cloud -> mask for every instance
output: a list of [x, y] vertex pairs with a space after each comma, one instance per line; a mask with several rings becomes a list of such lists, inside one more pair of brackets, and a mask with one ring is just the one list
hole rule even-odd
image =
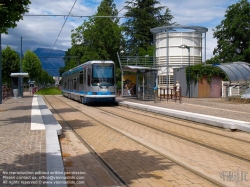
[[[86, 17], [80, 18], [75, 17], [68, 18], [68, 19], [63, 28], [62, 27], [75, 1], [75, 0], [31, 0], [32, 3], [28, 14], [45, 15], [66, 15], [64, 16], [56, 16], [52, 17], [40, 16], [35, 17], [25, 16], [23, 20], [19, 21], [17, 27], [13, 29], [9, 29], [9, 35], [2, 34], [2, 45], [4, 48], [8, 45], [19, 52], [21, 46], [20, 42], [21, 36], [23, 39], [23, 51], [30, 50], [34, 50], [39, 47], [51, 48], [65, 50], [71, 47], [71, 31], [83, 23], [84, 19], [88, 19]], [[238, 1], [236, 0], [202, 0], [198, 1], [194, 0], [167, 0], [169, 1], [161, 0], [159, 6], [166, 6], [170, 9], [171, 13], [174, 17], [173, 21], [182, 25], [201, 26], [207, 27], [209, 30], [207, 33], [207, 59], [211, 57], [213, 49], [216, 47], [216, 40], [212, 38], [213, 34], [212, 29], [218, 25], [224, 17], [225, 12], [228, 6]], [[72, 10], [71, 15], [91, 16], [97, 12], [97, 8], [100, 4], [102, 0], [78, 0]], [[115, 0], [116, 8], [119, 10], [123, 9], [119, 14], [119, 16], [123, 16], [125, 10], [123, 8], [125, 4], [125, 0]], [[62, 29], [61, 35], [59, 34]]]
[[202, 0], [198, 1], [194, 0], [179, 0], [178, 2], [174, 0], [169, 0], [165, 2], [161, 1], [161, 5], [167, 6], [170, 9], [171, 13], [174, 17], [173, 22], [176, 22], [181, 25], [200, 26], [202, 26], [208, 28], [208, 32], [206, 34], [206, 59], [212, 58], [214, 49], [217, 45], [217, 40], [213, 38], [213, 33], [212, 29], [215, 29], [216, 26], [220, 24], [220, 23], [222, 19], [223, 21], [226, 10], [229, 6], [238, 2], [237, 0], [208, 0], [210, 1]]

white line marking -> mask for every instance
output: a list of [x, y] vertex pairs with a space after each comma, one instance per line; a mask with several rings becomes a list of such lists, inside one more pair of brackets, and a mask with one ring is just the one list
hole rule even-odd
[[39, 108], [37, 96], [34, 96], [32, 102], [31, 118], [31, 130], [45, 130], [45, 126], [43, 122], [43, 120], [41, 114], [40, 108]]

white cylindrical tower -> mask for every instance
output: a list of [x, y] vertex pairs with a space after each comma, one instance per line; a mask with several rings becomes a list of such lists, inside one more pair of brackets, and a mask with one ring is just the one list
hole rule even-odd
[[189, 61], [189, 59], [188, 50], [184, 50], [179, 47], [184, 44], [185, 44], [190, 47], [190, 64], [193, 65], [199, 63], [201, 63], [202, 57], [202, 34], [193, 32], [192, 33], [186, 32], [170, 32], [168, 33], [158, 33], [156, 36], [156, 66], [159, 67], [165, 67], [168, 59], [169, 62], [169, 66], [176, 66], [176, 67], [188, 65]]
[[[155, 49], [155, 59], [156, 57], [155, 65], [159, 68], [158, 75], [158, 80], [160, 87], [167, 87], [171, 88], [174, 84], [174, 80], [173, 69], [178, 68], [185, 66], [189, 66], [189, 56], [190, 58], [190, 64], [191, 66], [202, 62], [202, 47], [203, 43], [202, 42], [203, 38], [202, 34], [207, 32], [207, 28], [202, 27], [190, 26], [166, 26], [164, 27], [160, 27], [151, 29], [151, 31], [154, 35]], [[181, 45], [185, 45], [188, 46], [189, 50], [180, 48]], [[190, 54], [188, 53], [190, 49]]]

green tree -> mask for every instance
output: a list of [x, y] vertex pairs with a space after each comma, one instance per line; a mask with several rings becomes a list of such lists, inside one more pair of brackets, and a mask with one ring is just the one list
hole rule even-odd
[[249, 39], [250, 33], [250, 2], [247, 0], [240, 0], [239, 2], [228, 7], [225, 15], [225, 19], [221, 21], [220, 25], [217, 26], [213, 33], [214, 38], [217, 38], [217, 47], [215, 48], [213, 53], [218, 55], [220, 62], [230, 62], [239, 61], [250, 62], [250, 37]]
[[[197, 64], [186, 68], [186, 80], [188, 80], [188, 72], [190, 71], [190, 78], [196, 82], [200, 80], [203, 76], [206, 76], [208, 81], [208, 82], [212, 82], [211, 81], [212, 76], [216, 75], [220, 76], [223, 80], [227, 80], [227, 77], [223, 71], [217, 67], [213, 66], [204, 66], [201, 64]], [[190, 67], [190, 70], [189, 69]]]
[[8, 33], [8, 28], [13, 28], [17, 26], [16, 22], [23, 18], [23, 14], [26, 12], [28, 12], [29, 7], [27, 6], [31, 3], [30, 0], [8, 0], [1, 0], [0, 11], [0, 33]]
[[216, 55], [211, 58], [206, 60], [206, 64], [217, 64], [221, 61], [220, 60], [218, 55]]
[[40, 80], [39, 80], [42, 85], [47, 85], [49, 83], [54, 83], [53, 77], [48, 74], [50, 73], [46, 72], [48, 71], [42, 70], [40, 74]]
[[80, 46], [73, 46], [65, 52], [64, 60], [65, 62], [65, 66], [59, 68], [59, 72], [60, 76], [65, 72], [70, 69], [74, 68], [75, 67], [79, 64], [81, 63], [80, 60], [80, 56], [83, 54], [81, 50], [77, 48], [82, 47]]
[[[120, 45], [122, 44], [123, 38], [121, 32], [121, 27], [118, 25], [119, 19], [115, 17], [104, 17], [107, 16], [117, 16], [118, 12], [115, 5], [112, 0], [103, 0], [97, 10], [96, 17], [93, 17], [86, 21], [79, 27], [74, 30], [72, 34], [72, 43], [73, 47], [71, 49], [70, 53], [73, 57], [75, 55], [80, 57], [80, 64], [89, 60], [111, 60], [115, 61], [118, 66], [118, 63], [116, 52], [119, 51]], [[76, 46], [80, 41], [81, 45]]]
[[3, 50], [2, 51], [2, 77], [3, 83], [6, 83], [8, 87], [9, 87], [11, 83], [11, 79], [10, 75], [11, 73], [15, 73], [20, 71], [20, 59], [18, 54], [8, 46]]
[[161, 12], [165, 7], [156, 5], [161, 4], [156, 0], [147, 0], [143, 1], [139, 0], [133, 0], [131, 1], [125, 1], [126, 5], [125, 8], [127, 11], [125, 14], [126, 17], [128, 17], [127, 21], [123, 24], [125, 37], [126, 37], [126, 51], [131, 55], [138, 55], [139, 53], [143, 53], [153, 55], [153, 35], [149, 30], [155, 27], [164, 26], [162, 25], [169, 26], [175, 24], [171, 22], [174, 17], [170, 14], [170, 10], [166, 7], [165, 14], [161, 16]]
[[29, 75], [30, 80], [33, 81], [39, 82], [41, 73], [42, 73], [42, 65], [39, 59], [36, 55], [36, 54], [29, 50], [27, 51], [26, 51], [22, 61], [22, 67], [23, 71], [28, 73]]

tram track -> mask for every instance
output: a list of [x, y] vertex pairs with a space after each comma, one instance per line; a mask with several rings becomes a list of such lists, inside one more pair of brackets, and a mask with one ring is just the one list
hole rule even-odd
[[[230, 135], [226, 135], [225, 132], [228, 131], [232, 132], [232, 130], [225, 129], [218, 127], [213, 126], [209, 126], [209, 125], [191, 121], [183, 119], [178, 119], [174, 117], [170, 116], [168, 116], [161, 114], [157, 114], [151, 113], [148, 115], [149, 113], [144, 111], [145, 110], [135, 109], [133, 108], [127, 109], [127, 107], [123, 106], [122, 106], [118, 108], [122, 108], [124, 110], [131, 111], [131, 109], [133, 109], [133, 112], [139, 114], [139, 115], [143, 114], [145, 116], [159, 120], [172, 123], [174, 121], [175, 124], [178, 125], [192, 129], [201, 131], [206, 132], [217, 135], [230, 138], [236, 140], [242, 141], [243, 142], [250, 143], [250, 135], [247, 140], [244, 139], [244, 135], [247, 135], [248, 137], [249, 133], [247, 132], [240, 132], [238, 129], [237, 132], [239, 135], [240, 133], [240, 137], [238, 136], [237, 138], [233, 136], [231, 136], [235, 134], [230, 133]], [[213, 132], [210, 130], [215, 130], [218, 132]], [[191, 123], [192, 125], [192, 126], [190, 125]], [[188, 122], [188, 126], [187, 124]]]
[[104, 166], [104, 167], [109, 174], [111, 174], [112, 177], [113, 175], [114, 180], [121, 184], [118, 186], [124, 186], [128, 187], [129, 185], [117, 174], [115, 170], [114, 171], [107, 162], [96, 152], [92, 146], [88, 144], [74, 128], [67, 120], [65, 120], [58, 110], [53, 107], [50, 103], [46, 97], [43, 97], [48, 105], [50, 106], [50, 110], [52, 110], [59, 116], [60, 120], [62, 120], [64, 124], [66, 124], [70, 129], [73, 133], [81, 142], [90, 152], [95, 159], [98, 160], [101, 165]]
[[[109, 125], [106, 124], [101, 121], [97, 120], [90, 115], [85, 113], [82, 111], [80, 112], [101, 124], [110, 129], [133, 141], [151, 151], [159, 155], [182, 167], [206, 180], [210, 182], [216, 186], [224, 186], [217, 181], [216, 181], [198, 172], [167, 156], [149, 146], [146, 145], [137, 140], [130, 137], [115, 128], [113, 128]], [[79, 133], [75, 130], [73, 126], [68, 123], [66, 119], [64, 119], [60, 113], [52, 106], [51, 106], [53, 109], [60, 117], [71, 129], [74, 133], [84, 144], [85, 145], [87, 145], [88, 149], [89, 149], [98, 157], [101, 162], [104, 162], [105, 165], [121, 182], [123, 184], [126, 186], [129, 186], [129, 184], [119, 176], [115, 169], [114, 169], [103, 159], [101, 157], [94, 149], [94, 147], [93, 147], [86, 142]], [[64, 103], [67, 105], [76, 109], [78, 109], [68, 103]], [[63, 102], [65, 102], [60, 99], [59, 100]], [[46, 98], [47, 102], [50, 102], [47, 100]], [[113, 114], [109, 114], [112, 115], [113, 117]]]
[[[231, 156], [240, 160], [241, 160], [245, 161], [249, 163], [249, 159], [246, 159], [243, 157], [236, 156], [227, 152], [219, 150], [218, 148], [216, 149], [210, 146], [205, 146], [201, 143], [196, 142], [191, 140], [190, 139], [181, 137], [181, 135], [176, 135], [166, 132], [166, 129], [161, 129], [157, 127], [150, 127], [150, 125], [145, 125], [145, 122], [142, 122], [138, 120], [129, 118], [123, 115], [119, 115], [117, 111], [122, 110], [123, 114], [125, 112], [124, 107], [116, 107], [114, 112], [112, 108], [104, 107], [95, 107], [95, 109], [97, 109], [106, 115], [112, 116], [113, 117], [120, 118], [126, 120], [132, 121], [148, 128], [154, 129], [156, 131], [170, 135], [183, 140], [212, 150], [223, 154], [226, 156]], [[144, 143], [142, 143], [136, 139], [131, 138], [131, 136], [129, 136], [125, 133], [122, 132], [116, 128], [112, 128], [111, 126], [106, 124], [106, 122], [99, 121], [97, 122], [101, 123], [107, 127], [110, 128], [128, 138], [131, 139], [141, 145], [170, 160], [191, 171], [213, 183], [220, 186], [221, 184], [214, 180], [192, 169], [172, 158], [167, 156], [156, 150], [151, 148], [152, 147], [148, 146]], [[65, 103], [65, 104], [78, 110], [94, 120], [96, 119], [92, 117], [92, 115], [87, 114], [73, 104]], [[137, 116], [139, 115], [143, 115], [145, 116], [145, 112], [137, 111], [136, 110]], [[154, 116], [154, 119], [162, 120], [162, 118], [158, 116]], [[211, 132], [211, 134], [222, 136], [220, 133]], [[235, 141], [240, 141], [242, 140], [238, 138], [234, 138]], [[61, 97], [60, 99], [55, 97], [63, 102], [65, 102]], [[146, 115], [148, 115], [152, 118], [153, 114], [151, 115], [150, 116], [148, 112]], [[244, 140], [241, 142], [248, 143], [250, 142], [248, 141], [244, 141]], [[209, 130], [205, 130], [205, 132], [209, 133]], [[196, 128], [192, 127], [189, 127], [194, 130]], [[127, 109], [125, 109], [129, 112], [132, 112]], [[132, 113], [135, 113], [134, 109]], [[181, 125], [187, 127], [187, 125]], [[229, 138], [231, 137], [227, 136], [225, 137]], [[73, 102], [71, 103], [75, 103], [77, 102]], [[169, 123], [169, 120], [164, 121], [168, 121]], [[201, 129], [198, 130], [202, 131]], [[89, 109], [91, 108], [90, 106]]]
[[[192, 143], [217, 151], [226, 155], [228, 155], [236, 158], [250, 163], [250, 154], [240, 154], [236, 149], [233, 153], [230, 149], [223, 148], [219, 146], [217, 147], [212, 147], [215, 145], [212, 145], [203, 141], [200, 144], [200, 138], [198, 141], [198, 138], [193, 138], [189, 136], [186, 136], [186, 134], [175, 132], [171, 129], [167, 128], [162, 128], [158, 126], [153, 124], [149, 124], [133, 118], [123, 115], [119, 115], [121, 114], [116, 111], [120, 108], [115, 107], [117, 108], [114, 110], [105, 110], [105, 108], [101, 107], [97, 107], [98, 109], [107, 112], [112, 112], [113, 116], [114, 114], [120, 117], [134, 122], [159, 131], [160, 132], [165, 133]], [[189, 127], [191, 126], [181, 124], [181, 123], [176, 120], [173, 120], [175, 121], [174, 123], [184, 127], [199, 131], [202, 133], [208, 133], [219, 136], [219, 138], [217, 139], [224, 138], [228, 138], [232, 140], [238, 141], [242, 143], [246, 143], [250, 145], [250, 141], [244, 140], [237, 138], [232, 137], [213, 132], [212, 132], [208, 130], [198, 129], [194, 127]], [[166, 120], [162, 119], [161, 120], [169, 122], [171, 121], [164, 119]], [[190, 123], [190, 121], [185, 121], [186, 123]], [[138, 115], [144, 115], [139, 113], [138, 113]], [[154, 119], [159, 119], [159, 118], [154, 117], [156, 118]], [[122, 111], [124, 111], [123, 108]], [[167, 126], [168, 125], [164, 126], [167, 127]], [[209, 137], [209, 135], [206, 136]], [[122, 108], [124, 107], [119, 107]], [[249, 158], [244, 158], [247, 157]]]

